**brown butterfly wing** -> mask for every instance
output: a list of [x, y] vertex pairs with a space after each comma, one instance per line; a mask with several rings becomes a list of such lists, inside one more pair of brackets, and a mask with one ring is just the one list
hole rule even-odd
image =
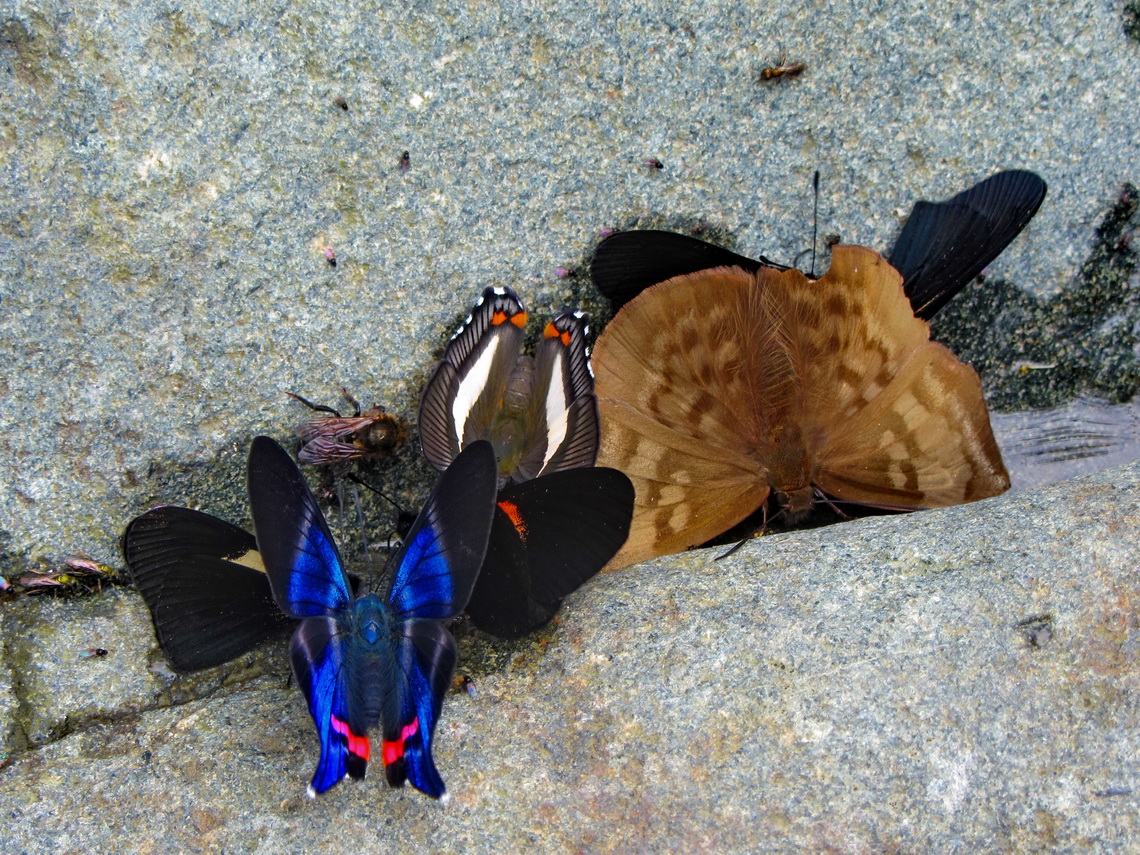
[[919, 350], [885, 390], [845, 425], [844, 431], [834, 433], [821, 455], [816, 484], [835, 498], [888, 507], [926, 508], [951, 506], [998, 495], [1009, 488], [1009, 478], [993, 435], [978, 375], [942, 345], [931, 341]]
[[810, 281], [798, 271], [758, 271], [758, 283], [780, 304], [771, 311], [785, 323], [787, 346], [796, 374], [800, 377], [808, 426], [831, 434], [881, 393], [920, 347], [929, 342], [929, 325], [915, 317], [903, 291], [901, 276], [874, 251], [858, 246], [841, 245], [833, 248], [831, 268], [818, 281]]
[[772, 350], [756, 337], [756, 294], [752, 275], [738, 268], [720, 268], [674, 279], [646, 290], [622, 309], [599, 338], [594, 353], [595, 386], [602, 425], [598, 465], [619, 468], [633, 480], [636, 496], [633, 522], [627, 544], [605, 568], [610, 570], [645, 559], [687, 549], [725, 531], [760, 506], [769, 492], [757, 449], [766, 442], [759, 423], [757, 377], [769, 373], [761, 365]]
[[603, 573], [658, 556], [684, 551], [726, 531], [761, 505], [770, 492], [763, 471], [752, 458], [709, 442], [698, 442], [647, 417], [626, 404], [609, 398], [598, 402], [603, 430], [598, 464], [618, 468], [629, 477], [635, 488], [634, 513], [625, 545], [603, 569]]
[[996, 495], [1008, 488], [1008, 478], [990, 427], [978, 375], [940, 344], [930, 342], [928, 324], [914, 316], [902, 287], [901, 276], [874, 251], [854, 246], [835, 247], [831, 269], [815, 284], [784, 274], [785, 316], [794, 319], [791, 348], [797, 372], [803, 379], [803, 432], [809, 458], [814, 462], [813, 483], [834, 497], [880, 506], [915, 508], [946, 506]]

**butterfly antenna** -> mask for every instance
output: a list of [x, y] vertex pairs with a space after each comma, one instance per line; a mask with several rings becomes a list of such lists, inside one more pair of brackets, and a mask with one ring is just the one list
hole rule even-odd
[[[353, 473], [349, 473], [347, 479], [365, 488], [379, 496], [391, 504], [397, 510], [397, 523], [396, 532], [399, 537], [403, 536], [414, 521], [415, 515], [410, 513], [397, 502], [386, 494], [358, 477]], [[389, 541], [389, 550], [392, 544], [390, 536]]]
[[818, 225], [819, 185], [820, 177], [820, 173], [818, 169], [814, 171], [813, 182], [814, 201], [813, 206], [813, 231], [811, 257], [812, 259], [809, 277], [815, 279], [814, 267], [816, 259], [816, 253]]
[[350, 487], [349, 490], [352, 497], [356, 512], [357, 522], [357, 526], [361, 541], [361, 547], [367, 569], [371, 573], [372, 569], [371, 560], [365, 528], [365, 521], [362, 506], [358, 492], [355, 487]]

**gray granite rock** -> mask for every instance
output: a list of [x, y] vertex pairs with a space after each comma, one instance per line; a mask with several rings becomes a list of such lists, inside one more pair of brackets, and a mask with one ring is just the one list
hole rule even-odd
[[[1043, 297], [1071, 285], [1095, 242], [1094, 230], [1128, 181], [1137, 182], [1140, 57], [1115, 7], [1094, 3], [866, 6], [673, 2], [652, 7], [584, 3], [355, 6], [314, 0], [274, 5], [205, 0], [91, 7], [13, 0], [0, 13], [0, 424], [3, 563], [14, 569], [81, 550], [110, 562], [124, 521], [154, 502], [200, 503], [219, 515], [242, 517], [240, 457], [256, 432], [285, 438], [305, 412], [283, 390], [335, 404], [340, 384], [409, 418], [434, 354], [485, 284], [514, 284], [538, 311], [570, 301], [597, 307], [586, 279], [558, 279], [557, 267], [583, 268], [600, 228], [649, 223], [706, 227], [741, 250], [790, 262], [811, 244], [812, 171], [821, 170], [820, 231], [886, 250], [915, 198], [943, 198], [1002, 167], [1031, 167], [1049, 180], [1050, 196], [1037, 219], [989, 272]], [[430, 474], [409, 448], [382, 484], [410, 502], [423, 492]], [[757, 73], [783, 55], [809, 64], [802, 77], [761, 83]], [[1118, 334], [1136, 339], [1134, 306]]]
[[1057, 486], [949, 510], [861, 521], [754, 541], [723, 562], [705, 550], [607, 575], [572, 597], [555, 629], [517, 644], [504, 667], [476, 675], [476, 697], [457, 691], [446, 702], [434, 753], [454, 797], [443, 806], [411, 790], [391, 791], [375, 775], [361, 783], [345, 782], [313, 802], [302, 795], [316, 760], [316, 742], [301, 695], [277, 677], [261, 677], [214, 697], [95, 723], [15, 759], [0, 777], [0, 806], [8, 852], [141, 850], [273, 852], [352, 851], [831, 851], [835, 852], [1134, 851], [1140, 843], [1138, 755], [1140, 727], [1140, 463]]
[[[335, 405], [341, 385], [410, 419], [434, 355], [485, 284], [512, 284], [538, 313], [569, 302], [600, 310], [582, 272], [600, 228], [653, 225], [702, 230], [741, 251], [790, 262], [811, 245], [811, 173], [821, 170], [820, 231], [886, 250], [915, 198], [941, 199], [1002, 167], [1033, 168], [1051, 184], [1044, 209], [957, 313], [977, 327], [936, 329], [979, 366], [995, 399], [1018, 402], [1088, 391], [1126, 401], [1140, 378], [1134, 232], [1140, 221], [1125, 185], [1139, 181], [1140, 54], [1115, 3], [761, 4], [713, 2], [344, 6], [315, 0], [270, 5], [208, 0], [84, 6], [10, 0], [0, 14], [0, 572], [50, 567], [78, 551], [115, 565], [123, 523], [155, 502], [195, 505], [240, 523], [245, 520], [244, 453], [257, 432], [286, 439], [305, 412], [284, 390]], [[302, 797], [317, 751], [300, 694], [288, 685], [281, 643], [189, 679], [165, 674], [142, 604], [129, 590], [78, 600], [29, 599], [0, 605], [0, 836], [9, 852], [458, 850], [1133, 851], [1138, 844], [1136, 464], [1100, 476], [964, 508], [769, 538], [714, 566], [703, 552], [643, 566], [593, 582], [546, 635], [505, 646], [462, 632], [464, 661], [479, 691], [448, 698], [436, 756], [455, 797], [446, 807], [371, 779], [310, 802]], [[408, 505], [423, 495], [432, 474], [410, 446], [369, 477]], [[757, 73], [783, 56], [809, 64], [802, 77], [760, 84]], [[365, 503], [375, 539], [388, 529], [387, 511]]]

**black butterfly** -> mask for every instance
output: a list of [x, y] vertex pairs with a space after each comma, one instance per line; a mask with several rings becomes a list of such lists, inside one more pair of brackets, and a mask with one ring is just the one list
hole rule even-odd
[[128, 571], [151, 611], [157, 637], [164, 652], [177, 671], [188, 672], [220, 665], [294, 625], [274, 603], [255, 537], [240, 528], [208, 514], [180, 507], [161, 506], [144, 513], [128, 525], [121, 540]]
[[421, 441], [426, 457], [438, 468], [446, 465], [460, 449], [481, 438], [492, 441], [499, 464], [500, 490], [487, 557], [467, 610], [476, 626], [502, 637], [517, 637], [551, 620], [564, 598], [597, 572], [624, 543], [632, 515], [633, 487], [624, 473], [594, 467], [598, 448], [599, 424], [586, 343], [587, 319], [579, 312], [562, 311], [547, 324], [535, 358], [520, 355], [528, 313], [518, 297], [510, 288], [488, 288], [461, 329], [455, 334], [423, 394], [420, 412]]
[[[917, 317], [927, 320], [1006, 248], [1034, 216], [1045, 196], [1048, 187], [1036, 173], [1020, 170], [1002, 171], [944, 202], [916, 202], [888, 260], [904, 277], [904, 289]], [[756, 261], [685, 235], [648, 229], [614, 233], [599, 243], [591, 263], [591, 275], [598, 288], [612, 303], [615, 311], [646, 288], [677, 276], [717, 267], [740, 267], [752, 273], [761, 267], [788, 269], [762, 256]]]
[[431, 741], [445, 694], [449, 688], [457, 655], [453, 638], [441, 622], [457, 615], [466, 605], [487, 549], [497, 482], [494, 455], [488, 442], [473, 442], [448, 467], [392, 561], [392, 574], [384, 597], [371, 593], [354, 598], [333, 538], [311, 491], [287, 452], [267, 436], [254, 439], [249, 458], [249, 493], [257, 539], [277, 606], [299, 622], [290, 645], [294, 674], [305, 696], [320, 739], [321, 755], [308, 792], [314, 797], [346, 777], [363, 778], [370, 758], [369, 730], [379, 724], [382, 734], [381, 756], [389, 786], [401, 786], [407, 781], [430, 797], [443, 798], [447, 791], [431, 755]]

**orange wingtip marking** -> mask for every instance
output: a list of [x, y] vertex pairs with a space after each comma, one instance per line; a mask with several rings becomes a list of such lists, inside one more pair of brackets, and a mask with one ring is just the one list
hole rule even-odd
[[515, 326], [521, 329], [525, 328], [528, 320], [528, 313], [524, 311], [516, 314], [511, 317], [510, 320]]
[[559, 338], [564, 346], [569, 346], [572, 338], [570, 330], [560, 331], [552, 322], [548, 322], [544, 330], [544, 336], [547, 338]]
[[499, 506], [509, 518], [523, 540], [525, 541], [528, 533], [528, 526], [519, 509], [516, 504], [507, 500], [498, 502]]

